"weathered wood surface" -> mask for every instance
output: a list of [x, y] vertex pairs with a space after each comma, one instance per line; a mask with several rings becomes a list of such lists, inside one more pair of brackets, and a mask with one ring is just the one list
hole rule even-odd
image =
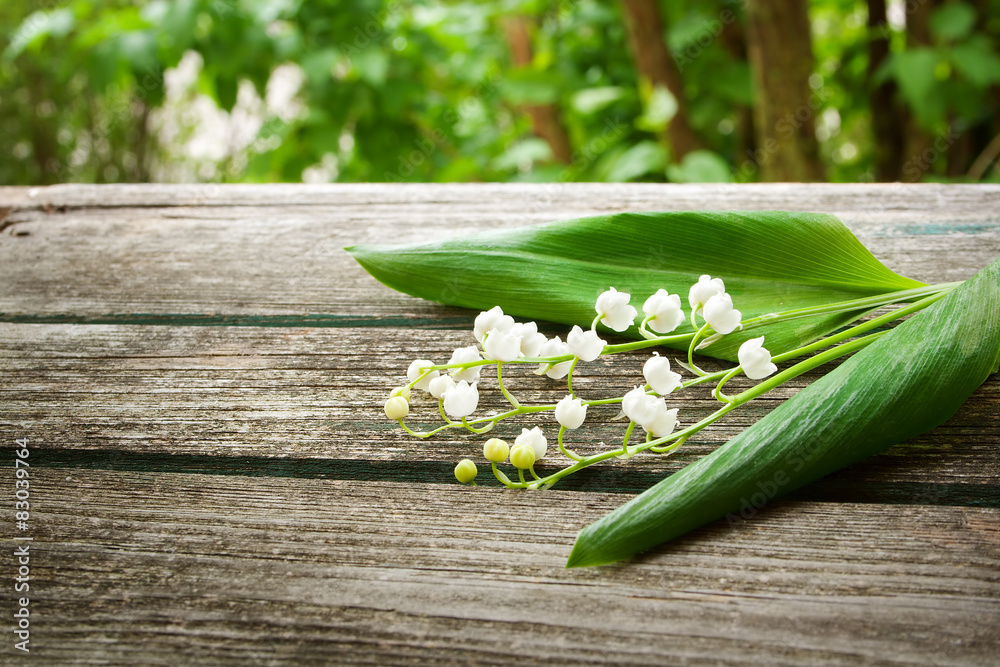
[[[703, 433], [673, 458], [608, 463], [553, 491], [535, 494], [460, 487], [449, 480], [454, 461], [475, 451], [478, 439], [456, 435], [419, 443], [385, 424], [379, 405], [414, 356], [441, 358], [467, 342], [472, 313], [395, 294], [368, 277], [340, 248], [359, 242], [416, 240], [612, 211], [705, 208], [813, 210], [836, 213], [889, 268], [927, 282], [964, 279], [1000, 254], [1000, 187], [930, 186], [365, 185], [361, 186], [180, 186], [0, 188], [0, 423], [5, 441], [0, 494], [13, 495], [12, 440], [27, 436], [32, 445], [32, 656], [49, 664], [352, 663], [870, 664], [990, 664], [1000, 655], [1000, 382], [992, 377], [943, 427], [821, 481], [736, 526], [721, 522], [627, 564], [579, 571], [561, 569], [576, 531], [663, 476], [710, 451], [806, 383], [788, 386]], [[628, 390], [640, 375], [640, 358], [625, 358], [581, 367], [579, 389], [597, 396]], [[560, 385], [521, 372], [510, 381], [529, 400], [557, 400]], [[691, 421], [710, 409], [708, 395], [695, 393], [684, 407]], [[595, 429], [578, 448], [589, 452], [613, 432]], [[0, 662], [18, 659], [8, 640]], [[492, 391], [483, 407], [501, 407]]]

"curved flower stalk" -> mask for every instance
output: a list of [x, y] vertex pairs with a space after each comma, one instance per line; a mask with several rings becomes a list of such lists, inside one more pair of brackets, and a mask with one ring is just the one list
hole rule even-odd
[[[645, 300], [640, 330], [645, 340], [611, 345], [596, 332], [599, 323], [621, 332], [633, 325], [637, 312], [630, 304], [631, 295], [612, 288], [598, 295], [595, 305], [597, 316], [588, 330], [575, 325], [564, 342], [557, 336], [550, 339], [539, 333], [535, 322], [516, 322], [498, 306], [477, 315], [473, 332], [478, 344], [456, 349], [445, 365], [421, 358], [408, 365], [406, 385], [394, 389], [384, 408], [385, 414], [412, 435], [425, 439], [447, 429], [464, 429], [479, 435], [505, 421], [526, 414], [553, 412], [551, 427], [522, 428], [511, 445], [498, 437], [486, 440], [481, 449], [496, 479], [507, 488], [545, 489], [574, 472], [611, 458], [630, 458], [645, 451], [668, 456], [689, 438], [733, 410], [806, 371], [867, 346], [884, 333], [873, 330], [925, 307], [942, 297], [955, 286], [944, 285], [921, 300], [790, 351], [773, 356], [766, 346], [766, 335], [746, 340], [738, 349], [738, 365], [708, 374], [693, 364], [693, 352], [707, 341], [717, 340], [740, 328], [753, 329], [762, 323], [802, 317], [801, 309], [743, 319], [722, 279], [704, 275], [689, 290], [693, 333], [669, 334], [686, 318], [678, 295], [659, 290]], [[694, 373], [689, 379], [673, 369], [670, 359], [656, 351], [643, 362], [641, 382], [623, 396], [592, 401], [573, 393], [573, 372], [579, 363], [591, 363], [601, 357], [666, 345], [688, 345], [688, 364], [677, 359], [677, 365]], [[621, 444], [589, 456], [581, 456], [566, 446], [564, 436], [595, 420], [593, 410], [602, 410], [606, 405], [626, 418]], [[520, 363], [537, 366], [535, 373], [556, 380], [565, 379], [568, 392], [558, 403], [533, 405], [520, 402], [504, 384], [503, 369]], [[685, 392], [700, 384], [714, 384], [711, 393], [721, 404], [715, 412], [695, 423], [683, 424]], [[477, 417], [483, 367], [496, 365], [497, 385], [511, 408], [499, 414]], [[411, 404], [424, 392], [431, 397], [444, 424], [428, 430], [414, 431], [405, 422], [412, 414]], [[570, 461], [562, 468], [542, 475], [535, 468], [540, 461], [549, 462], [547, 428], [558, 428], [556, 440], [560, 454]], [[463, 483], [476, 484], [475, 462], [467, 458], [457, 465], [454, 476]], [[852, 312], [868, 306], [869, 297], [820, 307], [830, 312]], [[731, 397], [722, 388], [739, 374], [759, 383]], [[513, 480], [498, 467], [508, 461], [517, 473]], [[632, 442], [637, 426], [646, 436]], [[778, 365], [807, 357], [781, 370]]]

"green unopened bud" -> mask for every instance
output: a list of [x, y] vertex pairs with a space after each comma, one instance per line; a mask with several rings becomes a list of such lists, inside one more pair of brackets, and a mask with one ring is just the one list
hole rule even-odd
[[516, 445], [510, 452], [510, 463], [519, 469], [527, 469], [532, 467], [536, 460], [535, 454], [532, 448], [526, 445]]
[[460, 483], [467, 484], [473, 481], [479, 472], [476, 465], [471, 459], [462, 459], [456, 466], [454, 472], [455, 476]]
[[385, 404], [384, 409], [386, 416], [392, 420], [398, 420], [407, 416], [409, 410], [407, 400], [401, 396], [395, 396], [388, 399]]
[[486, 459], [494, 463], [500, 463], [505, 461], [510, 451], [508, 444], [504, 440], [496, 438], [491, 438], [484, 443], [483, 452]]
[[395, 397], [400, 396], [408, 401], [411, 395], [411, 391], [409, 387], [404, 385], [405, 386], [400, 386], [393, 389], [390, 394], [390, 397]]

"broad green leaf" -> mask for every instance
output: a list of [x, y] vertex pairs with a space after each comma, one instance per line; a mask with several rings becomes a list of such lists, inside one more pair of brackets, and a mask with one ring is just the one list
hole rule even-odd
[[625, 182], [655, 172], [663, 172], [667, 157], [665, 149], [661, 143], [654, 141], [642, 141], [627, 149], [621, 154], [607, 172], [603, 180], [610, 182]]
[[938, 302], [910, 318], [837, 368], [800, 392], [714, 452], [681, 470], [581, 531], [568, 562], [569, 567], [609, 563], [653, 547], [721, 517], [750, 519], [772, 499], [944, 423], [988, 376], [996, 371], [1000, 360], [1000, 259]]
[[[621, 213], [463, 237], [440, 242], [401, 246], [357, 246], [347, 249], [368, 272], [391, 288], [429, 300], [476, 309], [487, 309], [497, 304], [514, 316], [587, 326], [593, 320], [595, 297], [612, 286], [631, 294], [636, 307], [659, 288], [680, 294], [686, 311], [688, 290], [703, 273], [722, 278], [744, 318], [922, 287], [922, 283], [903, 277], [883, 266], [835, 216], [813, 213], [696, 211], [656, 213]], [[849, 322], [863, 312], [818, 315], [779, 322], [734, 333], [702, 351], [708, 355], [733, 361], [740, 342], [763, 334], [772, 353], [793, 349]], [[691, 331], [685, 324], [677, 332]]]

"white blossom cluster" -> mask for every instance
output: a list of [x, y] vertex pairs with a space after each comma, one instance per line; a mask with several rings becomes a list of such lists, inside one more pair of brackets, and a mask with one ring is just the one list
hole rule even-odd
[[[387, 418], [401, 422], [408, 415], [411, 389], [426, 392], [439, 402], [439, 411], [449, 427], [464, 427], [480, 434], [490, 429], [504, 416], [467, 421], [479, 406], [479, 382], [483, 366], [496, 365], [499, 385], [517, 413], [528, 412], [502, 385], [501, 371], [505, 363], [538, 363], [536, 374], [555, 379], [567, 378], [569, 393], [553, 406], [534, 406], [530, 412], [552, 410], [559, 429], [558, 448], [571, 459], [582, 460], [564, 448], [562, 441], [564, 432], [580, 428], [587, 419], [590, 403], [573, 394], [572, 374], [577, 362], [590, 362], [613, 351], [597, 332], [598, 323], [619, 333], [636, 326], [637, 310], [630, 304], [631, 295], [612, 287], [598, 296], [595, 305], [596, 317], [588, 330], [574, 325], [564, 341], [558, 336], [550, 338], [539, 332], [536, 322], [517, 322], [497, 305], [475, 317], [473, 331], [476, 344], [455, 349], [447, 363], [438, 365], [427, 359], [415, 359], [407, 369], [408, 385], [395, 389], [384, 407]], [[677, 407], [668, 407], [667, 397], [684, 386], [681, 374], [672, 370], [670, 360], [656, 352], [644, 362], [642, 371], [645, 384], [636, 386], [620, 398], [622, 414], [630, 420], [623, 450], [628, 451], [628, 435], [636, 425], [647, 433], [647, 440], [668, 438], [679, 427]], [[689, 336], [692, 351], [699, 337], [709, 329], [722, 336], [742, 327], [742, 313], [735, 309], [722, 279], [704, 275], [688, 291], [692, 325], [697, 329], [695, 315], [701, 316], [705, 325]], [[523, 429], [511, 446], [499, 438], [488, 439], [483, 452], [499, 479], [513, 486], [495, 467], [507, 460], [518, 470], [522, 484], [525, 469], [537, 478], [533, 466], [547, 455], [548, 442], [542, 428]], [[679, 295], [660, 289], [645, 300], [638, 332], [652, 344], [658, 344], [686, 320]], [[738, 350], [739, 367], [733, 370], [758, 381], [777, 371], [761, 336], [744, 342]], [[455, 476], [464, 483], [472, 483], [476, 475], [476, 464], [467, 458], [456, 467]], [[426, 438], [430, 433], [413, 433]]]

